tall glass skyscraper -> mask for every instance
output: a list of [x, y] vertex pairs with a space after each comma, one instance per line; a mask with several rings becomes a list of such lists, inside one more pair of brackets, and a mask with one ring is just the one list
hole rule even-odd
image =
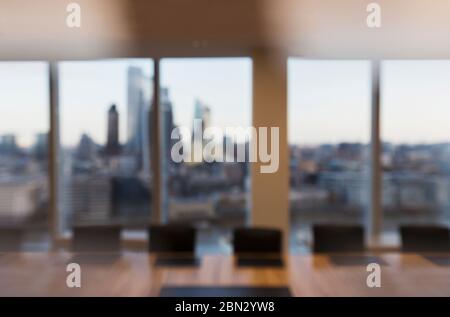
[[145, 169], [143, 156], [146, 155], [145, 150], [149, 141], [148, 136], [149, 108], [150, 102], [149, 98], [150, 92], [150, 85], [141, 68], [130, 66], [128, 69], [128, 80], [127, 99], [128, 103], [127, 120], [127, 134], [126, 152], [136, 158], [136, 167], [138, 170]]

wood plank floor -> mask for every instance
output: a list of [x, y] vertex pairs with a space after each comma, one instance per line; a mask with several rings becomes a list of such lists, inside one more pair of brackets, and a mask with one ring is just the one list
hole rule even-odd
[[288, 286], [294, 296], [450, 296], [450, 266], [437, 265], [417, 254], [408, 254], [386, 253], [378, 256], [383, 260], [381, 280], [382, 288], [368, 288], [366, 284], [368, 273], [365, 265], [335, 265], [327, 255], [286, 255], [284, 267], [265, 268], [237, 267], [232, 256], [204, 256], [199, 267], [160, 267], [154, 265], [155, 258], [144, 253], [125, 253], [115, 262], [100, 264], [81, 264], [81, 288], [67, 288], [66, 283], [66, 265], [71, 262], [73, 255], [65, 252], [57, 253], [28, 253], [0, 254], [0, 296], [157, 296], [163, 286]]

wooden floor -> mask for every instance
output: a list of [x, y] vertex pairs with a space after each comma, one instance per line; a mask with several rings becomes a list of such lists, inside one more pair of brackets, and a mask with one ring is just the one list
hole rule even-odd
[[71, 253], [58, 253], [28, 253], [0, 254], [0, 296], [158, 296], [162, 286], [288, 286], [294, 296], [450, 296], [450, 266], [436, 265], [418, 254], [406, 254], [386, 253], [378, 256], [386, 263], [382, 267], [381, 288], [369, 288], [365, 285], [368, 274], [365, 265], [337, 265], [332, 263], [327, 255], [287, 255], [285, 268], [237, 268], [232, 256], [204, 256], [200, 266], [196, 268], [178, 268], [156, 267], [154, 257], [143, 253], [125, 253], [119, 260], [106, 264], [81, 264], [81, 288], [67, 288], [66, 283], [66, 265], [71, 262], [72, 257]]

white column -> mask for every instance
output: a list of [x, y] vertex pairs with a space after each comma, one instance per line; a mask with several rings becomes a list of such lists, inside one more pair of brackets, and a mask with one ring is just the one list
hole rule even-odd
[[289, 231], [289, 184], [287, 126], [287, 56], [274, 55], [262, 50], [256, 52], [252, 55], [253, 59], [253, 127], [279, 127], [279, 170], [274, 173], [260, 173], [261, 162], [251, 164], [251, 188], [252, 194], [250, 222], [251, 226], [273, 227], [282, 230], [284, 239], [284, 250], [288, 251]]

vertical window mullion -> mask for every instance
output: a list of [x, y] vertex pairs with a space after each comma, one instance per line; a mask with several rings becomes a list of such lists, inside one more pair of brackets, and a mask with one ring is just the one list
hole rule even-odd
[[160, 90], [160, 59], [155, 57], [154, 62], [153, 98], [153, 110], [150, 112], [153, 114], [150, 119], [151, 124], [150, 125], [151, 136], [150, 138], [153, 145], [151, 148], [151, 167], [153, 179], [152, 205], [151, 220], [150, 218], [151, 223], [159, 224], [163, 222], [164, 218], [163, 201], [164, 201], [163, 180], [163, 174], [162, 167], [163, 169], [162, 154], [162, 140], [161, 135], [162, 129], [161, 125]]
[[372, 61], [372, 68], [371, 73], [372, 77], [371, 98], [371, 140], [370, 163], [370, 193], [369, 202], [370, 200], [367, 226], [367, 230], [369, 234], [369, 244], [378, 244], [380, 238], [382, 225], [381, 191], [381, 183], [382, 175], [380, 159], [381, 151], [380, 128], [380, 75], [380, 61]]
[[50, 213], [49, 222], [52, 246], [54, 246], [60, 236], [60, 232], [59, 227], [60, 227], [58, 201], [58, 172], [59, 158], [58, 160], [59, 152], [59, 139], [58, 135], [59, 131], [59, 122], [58, 109], [59, 97], [58, 74], [58, 69], [57, 62], [49, 62], [49, 102], [50, 100], [49, 108], [50, 112], [49, 114], [50, 118], [49, 145], [49, 167], [48, 171], [49, 183], [49, 197], [50, 201], [49, 208]]

